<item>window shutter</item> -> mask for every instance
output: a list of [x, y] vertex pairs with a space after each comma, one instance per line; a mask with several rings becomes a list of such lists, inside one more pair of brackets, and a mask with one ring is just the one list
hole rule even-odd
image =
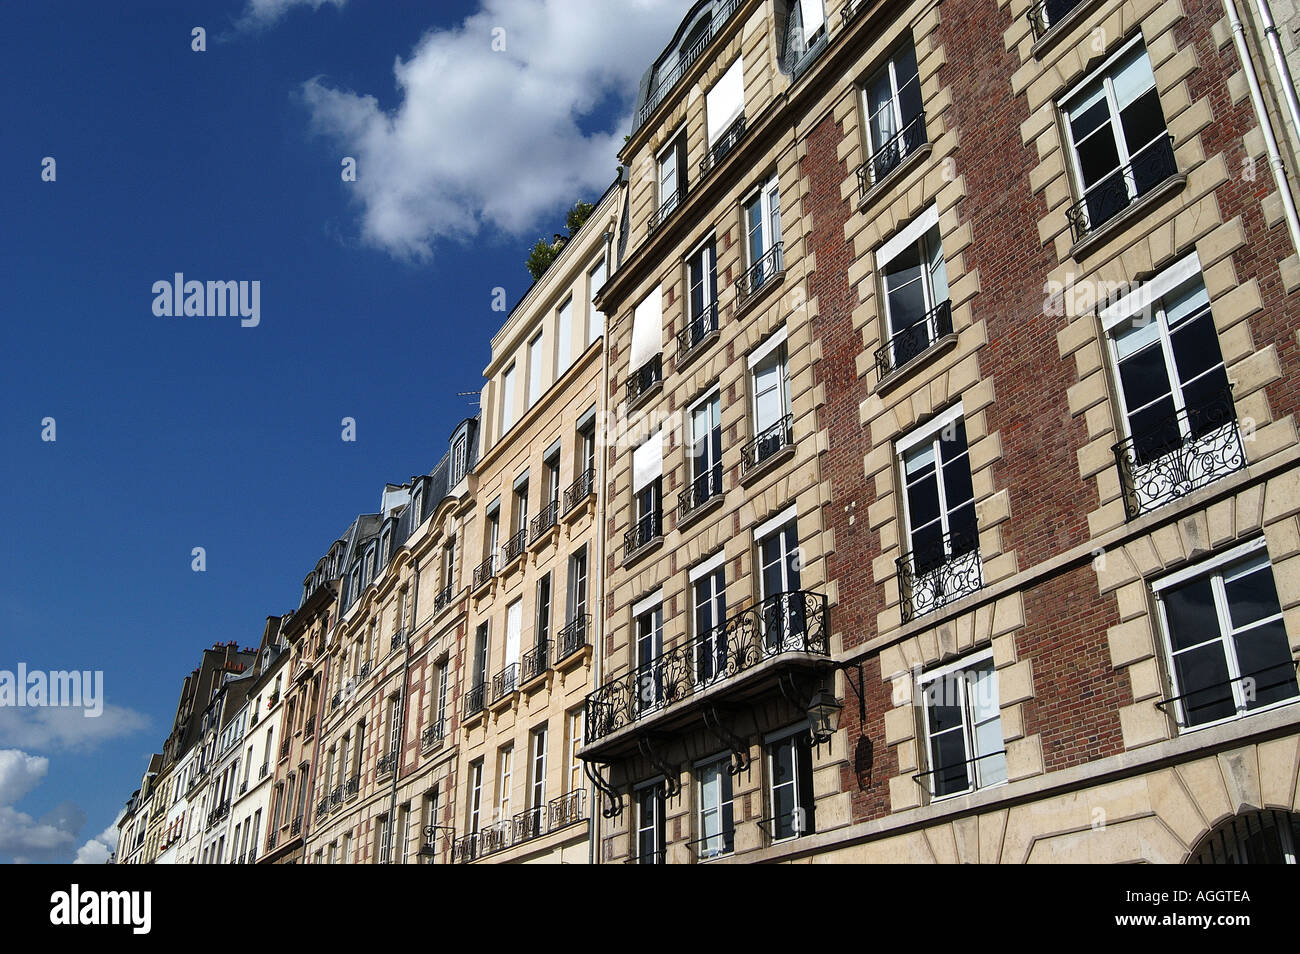
[[634, 492], [639, 492], [662, 475], [662, 440], [661, 433], [657, 432], [633, 451], [633, 482]]
[[637, 306], [634, 313], [632, 342], [629, 359], [630, 371], [635, 372], [647, 364], [662, 348], [662, 286], [656, 286], [654, 290]]
[[743, 67], [743, 59], [738, 57], [735, 62], [707, 94], [706, 104], [709, 144], [714, 145], [720, 137], [741, 114], [744, 108]]

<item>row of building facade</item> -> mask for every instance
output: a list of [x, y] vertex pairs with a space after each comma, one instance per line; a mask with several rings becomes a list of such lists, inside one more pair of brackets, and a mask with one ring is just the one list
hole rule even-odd
[[458, 424], [431, 472], [384, 488], [378, 513], [358, 516], [305, 577], [297, 610], [268, 619], [257, 650], [214, 646], [185, 684], [173, 732], [122, 817], [119, 862], [492, 863], [1291, 861], [1300, 835], [1300, 434], [1296, 434], [1300, 291], [1295, 6], [1255, 0], [702, 0], [643, 78], [620, 176], [493, 338], [479, 415]]

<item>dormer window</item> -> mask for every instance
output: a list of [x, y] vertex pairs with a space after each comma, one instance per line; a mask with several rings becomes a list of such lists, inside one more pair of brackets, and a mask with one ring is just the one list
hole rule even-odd
[[458, 434], [453, 441], [451, 450], [450, 471], [450, 484], [455, 487], [465, 475], [467, 464], [467, 436], [463, 434]]
[[411, 525], [412, 529], [417, 527], [423, 522], [424, 484], [422, 481], [416, 483], [412, 496], [411, 507], [412, 512]]

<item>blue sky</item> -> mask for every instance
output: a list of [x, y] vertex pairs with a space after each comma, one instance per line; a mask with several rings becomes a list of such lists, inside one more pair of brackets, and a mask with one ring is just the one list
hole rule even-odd
[[[169, 729], [181, 681], [206, 645], [232, 640], [255, 645], [265, 616], [295, 607], [301, 578], [355, 514], [375, 510], [383, 483], [429, 470], [473, 402], [456, 392], [479, 390], [490, 337], [505, 317], [490, 308], [493, 288], [504, 287], [512, 305], [530, 283], [522, 262], [533, 240], [559, 230], [568, 204], [597, 197], [613, 178], [636, 82], [688, 5], [670, 0], [481, 0], [436, 3], [351, 0], [47, 2], [8, 6], [0, 51], [8, 76], [0, 91], [6, 149], [0, 150], [4, 331], [0, 418], [4, 544], [0, 546], [1, 668], [103, 670], [109, 709], [99, 720], [52, 718], [49, 711], [0, 709], [0, 860], [94, 860], [107, 850], [98, 842]], [[192, 279], [260, 281], [260, 325], [246, 329], [234, 318], [156, 318], [151, 287], [177, 271]], [[357, 159], [358, 181], [341, 181], [344, 156]], [[207, 572], [191, 571], [193, 547], [206, 548]], [[207, 30], [206, 52], [191, 50], [193, 27]], [[341, 440], [343, 417], [356, 419], [357, 441]], [[41, 181], [43, 158], [55, 159], [55, 182]], [[56, 441], [41, 440], [46, 417], [55, 419]]]

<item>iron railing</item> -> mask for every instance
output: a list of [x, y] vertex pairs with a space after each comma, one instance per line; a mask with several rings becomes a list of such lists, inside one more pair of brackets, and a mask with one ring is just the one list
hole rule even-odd
[[744, 136], [747, 130], [746, 117], [743, 111], [740, 116], [723, 132], [701, 160], [699, 167], [701, 180], [706, 176], [729, 155]]
[[523, 655], [520, 666], [521, 670], [520, 681], [526, 683], [547, 671], [551, 664], [551, 641], [543, 640], [538, 642], [534, 648]]
[[721, 465], [711, 468], [693, 479], [684, 490], [679, 493], [679, 521], [683, 520], [704, 503], [720, 494], [723, 486]]
[[977, 539], [973, 535], [948, 533], [926, 546], [904, 554], [896, 560], [900, 584], [902, 622], [906, 623], [953, 601], [977, 591], [983, 586], [982, 567]]
[[859, 194], [860, 199], [865, 198], [868, 192], [901, 164], [903, 160], [928, 142], [924, 111], [907, 121], [899, 131], [877, 149], [857, 171]]
[[715, 301], [704, 307], [702, 311], [687, 323], [683, 329], [677, 333], [678, 358], [679, 362], [701, 343], [719, 328], [719, 320], [718, 303]]
[[582, 502], [594, 492], [594, 484], [595, 474], [594, 469], [589, 468], [579, 475], [565, 492], [564, 498], [565, 502], [565, 514], [570, 513]]
[[765, 254], [738, 278], [736, 283], [738, 306], [742, 305], [783, 272], [783, 242], [777, 242]]
[[452, 863], [466, 863], [474, 861], [480, 855], [479, 844], [479, 833], [471, 833], [456, 840], [452, 846]]
[[474, 569], [473, 576], [473, 588], [477, 589], [489, 582], [496, 574], [496, 554], [494, 553], [486, 558], [481, 564]]
[[324, 819], [328, 814], [330, 807], [330, 802], [328, 796], [320, 798], [317, 804], [317, 818], [318, 822]]
[[377, 762], [376, 774], [378, 778], [389, 774], [395, 770], [398, 759], [398, 751], [392, 751], [380, 757]]
[[742, 475], [748, 474], [772, 458], [780, 451], [793, 445], [793, 415], [786, 415], [774, 424], [767, 428], [745, 444], [741, 449], [741, 467]]
[[519, 663], [511, 663], [492, 677], [492, 694], [491, 699], [493, 703], [497, 702], [515, 692], [518, 687]]
[[331, 704], [331, 711], [336, 710], [342, 706], [344, 699], [344, 695], [342, 690], [339, 690], [332, 696], [330, 706]]
[[1122, 166], [1087, 189], [1082, 199], [1069, 208], [1066, 213], [1073, 239], [1077, 242], [1120, 213], [1138, 199], [1177, 173], [1177, 167], [1174, 157], [1172, 135], [1165, 135], [1154, 140], [1133, 156], [1129, 165]]
[[553, 500], [532, 519], [530, 533], [530, 543], [535, 543], [552, 528], [557, 525], [559, 513], [559, 498]]
[[1083, 0], [1038, 0], [1026, 14], [1035, 41], [1042, 38], [1050, 28], [1058, 23], [1076, 7], [1080, 4]]
[[953, 332], [951, 301], [945, 301], [927, 313], [917, 322], [891, 334], [889, 342], [874, 352], [878, 376], [882, 378], [904, 366], [922, 354], [937, 341]]
[[1198, 408], [1179, 411], [1153, 423], [1144, 433], [1119, 442], [1113, 448], [1121, 482], [1127, 518], [1132, 519], [1175, 499], [1182, 497], [1246, 466], [1246, 460], [1230, 389], [1226, 389]]
[[296, 837], [302, 832], [304, 816], [300, 813], [294, 817], [291, 825], [290, 832], [290, 837]]
[[683, 176], [678, 189], [666, 197], [663, 201], [651, 214], [647, 223], [647, 230], [649, 234], [653, 234], [659, 228], [682, 206], [687, 194], [688, 186], [684, 176]]
[[392, 635], [390, 643], [390, 652], [395, 651], [401, 648], [406, 644], [407, 638], [407, 630], [403, 628]]
[[327, 796], [331, 810], [339, 806], [344, 801], [344, 784], [339, 783]]
[[454, 584], [449, 584], [435, 594], [433, 610], [435, 613], [439, 612], [447, 606], [452, 600], [454, 593]]
[[624, 540], [625, 558], [629, 558], [642, 548], [662, 535], [661, 514], [656, 511], [640, 516], [634, 524], [625, 534]]
[[313, 737], [316, 726], [316, 716], [312, 715], [306, 722], [304, 732], [304, 737], [309, 738]]
[[589, 614], [580, 614], [567, 624], [557, 633], [556, 642], [556, 663], [563, 661], [586, 646], [588, 642], [588, 632], [591, 618]]
[[274, 851], [278, 843], [278, 830], [273, 830], [267, 834], [267, 852]]
[[291, 740], [287, 738], [282, 741], [279, 756], [280, 761], [288, 758], [290, 752]]
[[[1005, 758], [1006, 749], [988, 753], [958, 762], [954, 762], [926, 772], [916, 773], [911, 777], [933, 798], [942, 797], [979, 789], [994, 783], [983, 780], [977, 771], [981, 763], [985, 760], [1000, 757]], [[1000, 775], [1005, 779], [1005, 764]], [[922, 779], [929, 779], [928, 783]]]
[[361, 777], [359, 773], [352, 776], [346, 783], [344, 789], [344, 795], [345, 799], [350, 798], [358, 794], [360, 786]]
[[651, 660], [607, 682], [586, 697], [586, 741], [594, 742], [645, 717], [665, 710], [716, 684], [732, 679], [768, 660], [788, 653], [805, 653], [825, 657], [830, 653], [829, 614], [826, 595], [803, 591], [794, 591], [774, 595], [736, 614], [710, 632], [685, 641]]
[[424, 729], [421, 738], [421, 752], [428, 753], [441, 747], [445, 737], [445, 729], [443, 721], [440, 720], [434, 724]]
[[468, 719], [485, 709], [487, 688], [486, 683], [478, 683], [471, 687], [465, 695], [465, 704], [464, 718]]
[[628, 404], [633, 404], [648, 393], [651, 389], [662, 381], [662, 369], [661, 354], [656, 354], [644, 365], [632, 374], [626, 383], [626, 396]]
[[507, 567], [524, 554], [527, 543], [527, 529], [522, 527], [509, 538], [502, 549], [503, 567]]
[[260, 766], [259, 773], [259, 780], [265, 778], [269, 774], [270, 766], [269, 761], [264, 763]]

